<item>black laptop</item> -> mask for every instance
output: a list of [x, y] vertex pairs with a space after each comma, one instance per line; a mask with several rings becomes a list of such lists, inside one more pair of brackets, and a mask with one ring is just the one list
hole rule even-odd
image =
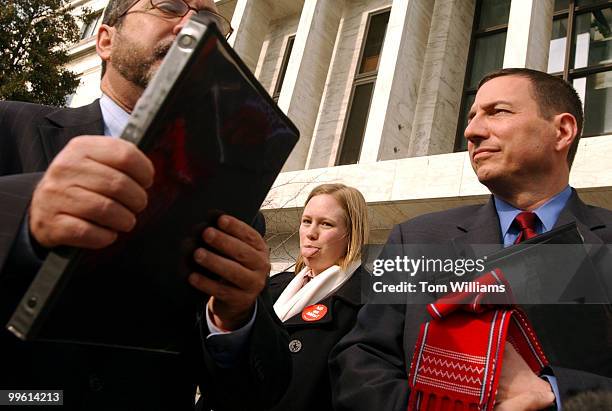
[[204, 228], [214, 223], [222, 211], [249, 223], [253, 220], [273, 183], [298, 139], [298, 130], [276, 105], [213, 24], [209, 25], [196, 15], [183, 28], [153, 79], [136, 106], [121, 137], [138, 145], [155, 165], [155, 181], [149, 192], [149, 205], [138, 217], [138, 223], [133, 231], [120, 237], [113, 245], [98, 251], [69, 248], [52, 249], [6, 327], [21, 339], [108, 345], [179, 353], [196, 326], [196, 314], [205, 303], [207, 297], [187, 284], [186, 278], [196, 268], [191, 257]]

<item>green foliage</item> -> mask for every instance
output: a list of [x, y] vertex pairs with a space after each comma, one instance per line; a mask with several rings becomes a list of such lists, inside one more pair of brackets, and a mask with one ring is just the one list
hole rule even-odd
[[79, 30], [76, 18], [68, 11], [69, 0], [2, 0], [0, 7], [0, 100], [18, 100], [58, 106], [64, 106], [66, 96], [74, 92], [79, 82], [76, 74], [64, 68], [69, 59], [67, 47], [79, 40]]

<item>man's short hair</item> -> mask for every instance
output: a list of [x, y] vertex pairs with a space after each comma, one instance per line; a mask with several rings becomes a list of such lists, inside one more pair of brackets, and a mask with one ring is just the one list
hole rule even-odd
[[531, 83], [533, 96], [539, 107], [541, 117], [548, 119], [557, 114], [564, 113], [570, 113], [575, 117], [577, 124], [577, 134], [569, 150], [567, 158], [568, 165], [571, 166], [575, 156], [582, 131], [584, 117], [581, 100], [575, 89], [567, 82], [559, 78], [543, 72], [525, 68], [505, 68], [487, 74], [479, 83], [478, 89], [487, 82], [495, 78], [505, 76], [519, 76], [527, 78]]
[[[121, 16], [133, 5], [138, 1], [136, 0], [110, 0], [107, 5], [101, 23], [113, 27], [120, 27], [122, 20]], [[106, 62], [102, 60], [102, 67], [101, 76], [103, 77], [105, 73], [106, 69]]]

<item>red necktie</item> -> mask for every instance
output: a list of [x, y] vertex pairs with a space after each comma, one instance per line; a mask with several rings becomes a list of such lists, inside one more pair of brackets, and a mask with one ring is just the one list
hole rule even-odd
[[520, 232], [514, 244], [517, 244], [537, 236], [538, 234], [536, 231], [536, 225], [538, 218], [536, 214], [532, 212], [521, 212], [515, 217], [515, 221], [519, 228], [520, 228]]

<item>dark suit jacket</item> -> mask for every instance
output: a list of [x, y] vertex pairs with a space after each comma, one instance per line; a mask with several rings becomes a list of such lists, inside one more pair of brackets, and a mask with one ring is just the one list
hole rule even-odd
[[[384, 305], [366, 304], [359, 312], [355, 328], [344, 337], [331, 353], [330, 366], [334, 403], [338, 410], [361, 410], [380, 409], [403, 410], [407, 408], [409, 392], [407, 376], [421, 324], [431, 319], [422, 305]], [[570, 306], [551, 305], [547, 306], [524, 306], [551, 363], [563, 400], [577, 392], [589, 389], [612, 389], [612, 319], [610, 306]], [[387, 244], [450, 244], [454, 247], [471, 244], [501, 244], [501, 236], [497, 214], [492, 199], [486, 205], [463, 207], [421, 216], [396, 226], [391, 233]], [[574, 191], [558, 220], [557, 227], [575, 220], [587, 244], [599, 245], [612, 243], [612, 211], [584, 205]], [[604, 272], [607, 287], [610, 287], [610, 271]]]
[[[331, 391], [328, 368], [328, 356], [333, 346], [354, 326], [358, 310], [361, 306], [360, 297], [361, 284], [359, 270], [333, 295], [319, 302], [328, 308], [328, 312], [321, 320], [314, 322], [305, 322], [299, 314], [287, 320], [284, 324], [290, 335], [290, 344], [293, 348], [291, 355], [293, 362], [293, 369], [291, 381], [286, 393], [274, 410], [283, 411], [308, 411], [315, 410], [319, 411], [332, 410]], [[269, 290], [272, 300], [276, 301], [284, 289], [294, 277], [294, 272], [286, 272], [275, 275], [271, 278]]]
[[56, 154], [76, 135], [103, 135], [103, 123], [99, 103], [95, 103], [75, 109], [62, 109], [18, 102], [0, 102], [0, 389], [64, 389], [64, 410], [180, 410], [193, 409], [196, 384], [200, 386], [203, 394], [215, 409], [257, 409], [273, 405], [284, 391], [290, 371], [287, 336], [272, 310], [269, 299], [264, 294], [259, 301], [259, 308], [248, 348], [236, 369], [221, 369], [217, 367], [204, 345], [198, 318], [201, 313], [194, 312], [192, 335], [182, 353], [178, 355], [71, 344], [28, 342], [19, 341], [5, 329], [4, 325], [35, 274], [37, 267], [20, 257], [21, 251], [16, 241], [35, 186]]

